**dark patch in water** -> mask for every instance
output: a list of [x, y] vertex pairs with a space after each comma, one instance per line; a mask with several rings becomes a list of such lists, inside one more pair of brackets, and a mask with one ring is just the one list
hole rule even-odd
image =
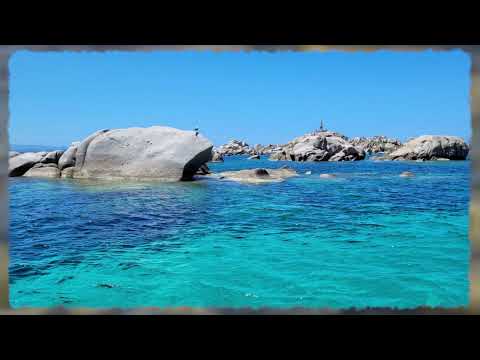
[[347, 243], [352, 244], [361, 243], [364, 241], [352, 240], [347, 240]]
[[98, 284], [97, 287], [100, 288], [114, 288], [114, 285], [108, 284]]
[[234, 235], [233, 237], [237, 239], [244, 239], [245, 237], [244, 236]]
[[64, 277], [58, 281], [57, 280], [57, 284], [60, 284], [65, 282], [74, 278], [74, 276], [66, 276]]
[[9, 275], [13, 277], [21, 277], [19, 278], [38, 275], [43, 275], [46, 273], [45, 272], [31, 265], [12, 265], [9, 271]]
[[120, 266], [122, 270], [127, 270], [132, 268], [139, 267], [139, 265], [134, 263], [126, 262], [128, 263], [121, 263], [117, 266]]
[[73, 303], [73, 300], [70, 299], [66, 297], [62, 296], [60, 296], [60, 301], [61, 299], [62, 303], [66, 304], [70, 304]]
[[31, 246], [34, 248], [41, 249], [43, 249], [51, 247], [47, 244], [35, 244]]

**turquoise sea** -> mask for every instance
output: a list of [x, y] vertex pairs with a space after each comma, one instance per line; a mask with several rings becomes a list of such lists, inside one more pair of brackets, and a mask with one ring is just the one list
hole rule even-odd
[[[402, 308], [429, 306], [454, 307], [468, 305], [468, 275], [469, 267], [468, 216], [471, 168], [470, 162], [399, 162], [307, 163], [250, 161], [243, 157], [233, 157], [209, 166], [215, 172], [259, 167], [276, 168], [287, 165], [297, 170], [301, 176], [280, 183], [249, 185], [211, 179], [179, 183], [115, 183], [69, 180], [46, 180], [27, 178], [10, 178], [10, 300], [13, 307], [87, 306], [92, 307], [180, 306], [211, 307], [330, 307], [339, 308], [383, 306]], [[417, 175], [413, 178], [399, 178], [402, 171], [411, 171]], [[318, 176], [323, 173], [336, 173], [337, 179], [323, 179]]]

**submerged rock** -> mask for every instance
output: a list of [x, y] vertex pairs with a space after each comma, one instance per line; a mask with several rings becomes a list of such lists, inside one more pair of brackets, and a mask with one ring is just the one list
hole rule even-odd
[[319, 176], [320, 178], [329, 179], [336, 178], [337, 176], [333, 174], [322, 174]]
[[202, 165], [210, 161], [212, 157], [212, 143], [202, 136], [192, 131], [184, 131], [168, 127], [155, 126], [148, 128], [134, 128], [111, 130], [101, 130], [91, 135], [78, 146], [75, 157], [74, 178], [117, 179], [153, 179], [173, 181], [191, 180]]
[[275, 182], [279, 182], [283, 181], [288, 178], [298, 175], [295, 170], [286, 168], [280, 169], [253, 169], [236, 171], [226, 172], [220, 173], [219, 176], [227, 180], [235, 181], [243, 183], [250, 183], [255, 184]]
[[469, 152], [469, 148], [465, 141], [459, 137], [451, 136], [440, 136], [424, 135], [409, 141], [404, 146], [388, 155], [388, 158], [395, 160], [437, 160], [441, 158], [451, 160], [465, 160], [467, 157]]
[[249, 156], [248, 160], [260, 160], [260, 156], [258, 155], [254, 155], [250, 157]]
[[402, 173], [401, 172], [400, 177], [414, 177], [415, 175], [414, 173], [407, 171]]
[[69, 167], [64, 169], [61, 171], [61, 177], [64, 178], [73, 178], [74, 173], [74, 169], [73, 167]]

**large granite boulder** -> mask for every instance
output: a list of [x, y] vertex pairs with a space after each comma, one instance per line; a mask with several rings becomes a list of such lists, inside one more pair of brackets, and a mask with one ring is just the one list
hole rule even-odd
[[47, 155], [47, 152], [40, 152], [36, 153], [32, 152], [26, 152], [28, 153], [23, 153], [9, 158], [8, 176], [13, 177], [21, 176], [23, 175], [36, 164], [41, 162], [43, 158]]
[[183, 131], [168, 127], [155, 126], [148, 128], [134, 128], [111, 130], [101, 130], [91, 135], [78, 146], [75, 157], [75, 167], [73, 173], [73, 178], [118, 179], [153, 179], [174, 181], [185, 180], [191, 180], [201, 166], [211, 160], [213, 144], [205, 138], [192, 131]]
[[80, 142], [75, 142], [70, 145], [70, 146], [61, 156], [58, 161], [58, 166], [60, 170], [66, 169], [67, 168], [72, 167], [75, 165], [76, 155], [77, 149], [80, 144]]
[[392, 160], [436, 160], [440, 159], [459, 160], [465, 160], [469, 152], [469, 148], [465, 141], [459, 137], [451, 136], [440, 136], [424, 135], [409, 141], [401, 148], [389, 154], [386, 158]]
[[353, 161], [362, 160], [366, 157], [363, 149], [357, 148], [350, 143], [344, 135], [332, 132], [323, 131], [304, 135], [293, 140], [279, 150], [277, 150], [271, 155], [270, 160], [308, 161]]
[[29, 177], [53, 178], [59, 178], [61, 173], [56, 164], [52, 163], [37, 163], [22, 176]]

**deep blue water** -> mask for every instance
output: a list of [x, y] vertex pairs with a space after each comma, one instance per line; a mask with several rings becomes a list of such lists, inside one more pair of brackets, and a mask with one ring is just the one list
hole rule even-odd
[[[13, 307], [53, 306], [130, 307], [136, 306], [307, 307], [354, 307], [383, 306], [405, 308], [423, 305], [448, 307], [463, 306], [468, 303], [468, 272], [469, 268], [468, 211], [470, 192], [470, 162], [396, 162], [306, 163], [249, 161], [244, 158], [227, 158], [226, 162], [209, 165], [214, 172], [258, 167], [277, 168], [286, 164], [296, 169], [301, 175], [281, 183], [248, 185], [210, 179], [183, 183], [110, 183], [73, 180], [45, 180], [26, 178], [9, 178], [10, 206], [10, 299]], [[336, 173], [337, 179], [320, 179], [320, 173]], [[402, 171], [414, 171], [416, 178], [400, 178]]]

